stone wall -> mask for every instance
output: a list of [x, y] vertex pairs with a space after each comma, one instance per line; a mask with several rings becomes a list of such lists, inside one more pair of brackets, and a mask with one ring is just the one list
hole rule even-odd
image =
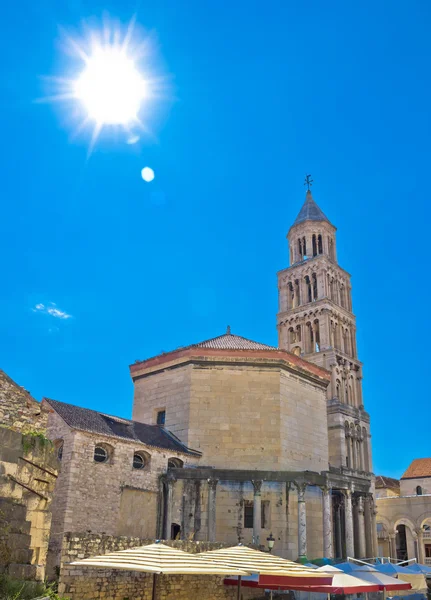
[[51, 522], [51, 501], [59, 467], [52, 444], [44, 436], [25, 435], [3, 427], [0, 432], [0, 569], [16, 577], [44, 579]]
[[[114, 535], [123, 535], [138, 534], [147, 538], [155, 538], [157, 534], [159, 477], [167, 471], [169, 458], [179, 458], [186, 465], [192, 464], [198, 460], [186, 454], [164, 450], [159, 448], [147, 446], [137, 441], [115, 438], [71, 429], [56, 412], [52, 412], [49, 417], [47, 433], [56, 445], [63, 444], [62, 461], [62, 469], [57, 481], [53, 506], [53, 523], [50, 547], [50, 567], [57, 565], [63, 534], [67, 531], [89, 531]], [[94, 462], [94, 449], [96, 444], [102, 444], [109, 452], [109, 460], [104, 463]], [[133, 469], [133, 456], [135, 452], [145, 453], [147, 462], [144, 469]]]
[[[290, 489], [289, 484], [264, 481], [261, 490], [261, 502], [265, 507], [264, 511], [265, 515], [260, 535], [260, 544], [266, 547], [266, 538], [272, 533], [275, 539], [274, 553], [295, 561], [298, 556], [298, 502], [296, 488]], [[246, 544], [253, 544], [253, 529], [245, 527], [244, 511], [246, 504], [252, 506], [254, 492], [252, 482], [219, 481], [217, 485], [216, 494], [216, 540], [229, 545], [235, 545], [240, 541]], [[197, 487], [195, 481], [176, 481], [174, 488], [172, 522], [181, 526], [181, 538], [204, 541], [208, 539], [208, 484], [202, 481]], [[309, 559], [323, 556], [323, 525], [322, 494], [320, 488], [309, 486], [306, 491], [307, 541], [307, 554]]]
[[0, 424], [21, 432], [34, 431], [43, 431], [46, 427], [48, 413], [41, 408], [41, 404], [34, 399], [26, 390], [14, 382], [4, 371], [0, 370]]
[[431, 494], [431, 477], [424, 477], [420, 478], [416, 478], [400, 479], [400, 495], [402, 496], [417, 495], [417, 487], [420, 486], [422, 490], [422, 495]]
[[[136, 600], [151, 600], [152, 596], [153, 576], [149, 574], [69, 565], [71, 562], [87, 557], [149, 544], [154, 541], [135, 538], [68, 533], [64, 536], [62, 550], [59, 586], [59, 593], [65, 595], [72, 600], [125, 600], [126, 598]], [[158, 600], [227, 600], [234, 600], [236, 596], [236, 588], [223, 585], [223, 577], [217, 576], [163, 575], [158, 577], [156, 586]], [[188, 552], [196, 553], [221, 548], [223, 544], [215, 544], [173, 541], [166, 544]], [[243, 588], [243, 599], [264, 597], [259, 591]]]
[[166, 427], [175, 433], [187, 445], [203, 453], [202, 463], [219, 468], [258, 469], [279, 470], [309, 470], [320, 471], [328, 469], [328, 445], [326, 403], [326, 380], [319, 381], [306, 376], [302, 372], [288, 373], [276, 360], [245, 357], [241, 359], [230, 357], [214, 358], [208, 357], [188, 366], [175, 365], [169, 370], [148, 373], [135, 379], [133, 419], [154, 424], [158, 409], [166, 409]]

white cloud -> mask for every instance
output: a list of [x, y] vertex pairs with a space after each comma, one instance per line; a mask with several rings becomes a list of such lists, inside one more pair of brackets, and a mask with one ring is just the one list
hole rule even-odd
[[50, 303], [49, 305], [45, 305], [41, 303], [37, 303], [32, 310], [43, 314], [47, 314], [60, 319], [68, 319], [73, 316], [68, 313], [57, 308], [55, 303]]

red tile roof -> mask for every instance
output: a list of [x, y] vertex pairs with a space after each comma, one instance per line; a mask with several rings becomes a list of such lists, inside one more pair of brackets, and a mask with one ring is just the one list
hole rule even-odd
[[410, 465], [406, 471], [400, 479], [410, 479], [427, 477], [431, 477], [431, 458], [423, 458], [419, 459], [415, 459]]
[[224, 334], [190, 346], [189, 347], [209, 348], [218, 349], [234, 349], [267, 350], [277, 350], [277, 348], [251, 340], [241, 336], [236, 335], [229, 333]]

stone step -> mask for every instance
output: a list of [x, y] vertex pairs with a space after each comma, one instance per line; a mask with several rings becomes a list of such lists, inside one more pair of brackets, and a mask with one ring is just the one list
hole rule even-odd
[[33, 556], [33, 551], [30, 549], [25, 549], [21, 548], [19, 549], [11, 550], [9, 558], [10, 562], [14, 563], [23, 564], [30, 564]]
[[29, 534], [31, 529], [31, 521], [24, 521], [20, 519], [12, 518], [14, 519], [7, 519], [8, 527], [8, 531], [11, 533], [20, 533]]

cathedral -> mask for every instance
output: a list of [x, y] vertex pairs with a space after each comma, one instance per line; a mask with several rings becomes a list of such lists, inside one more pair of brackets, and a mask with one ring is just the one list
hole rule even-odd
[[134, 384], [133, 419], [129, 420], [44, 398], [43, 407], [49, 412], [48, 431], [63, 464], [54, 495], [52, 549], [55, 555], [64, 532], [90, 531], [116, 535], [131, 535], [150, 538], [204, 540], [234, 544], [241, 542], [267, 547], [267, 539], [274, 540], [274, 552], [290, 559], [304, 561], [318, 557], [375, 556], [377, 552], [376, 515], [370, 441], [370, 421], [362, 400], [362, 365], [357, 356], [355, 316], [352, 311], [350, 275], [337, 262], [336, 229], [315, 202], [309, 189], [304, 203], [287, 236], [290, 265], [278, 273], [279, 311], [277, 315], [278, 347], [272, 347], [227, 331], [220, 336], [131, 364], [130, 373]]

